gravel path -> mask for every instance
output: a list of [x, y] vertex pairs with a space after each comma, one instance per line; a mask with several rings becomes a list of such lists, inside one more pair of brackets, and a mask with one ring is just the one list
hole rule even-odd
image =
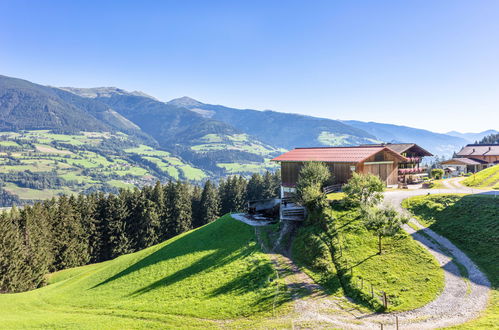
[[[296, 316], [293, 321], [294, 326], [298, 328], [309, 328], [332, 327], [358, 329], [379, 329], [383, 323], [385, 329], [396, 329], [395, 321], [398, 317], [399, 329], [431, 329], [460, 324], [476, 317], [486, 307], [489, 295], [490, 284], [487, 278], [467, 256], [447, 239], [424, 227], [416, 219], [411, 218], [412, 224], [419, 228], [418, 232], [407, 225], [403, 228], [436, 258], [443, 269], [445, 274], [445, 284], [443, 292], [432, 302], [420, 308], [405, 312], [381, 314], [367, 314], [360, 311], [345, 298], [333, 297], [324, 295], [322, 290], [312, 279], [302, 272], [286, 257], [280, 255], [270, 254], [279, 272], [285, 269], [287, 273], [285, 280], [294, 294]], [[463, 188], [424, 190], [392, 191], [385, 194], [385, 202], [393, 205], [401, 212], [408, 212], [400, 206], [403, 199], [413, 196], [440, 193], [477, 193], [477, 189]], [[457, 263], [466, 268], [468, 276], [464, 277], [460, 272]], [[494, 194], [496, 192], [488, 192], [480, 191], [480, 193]]]

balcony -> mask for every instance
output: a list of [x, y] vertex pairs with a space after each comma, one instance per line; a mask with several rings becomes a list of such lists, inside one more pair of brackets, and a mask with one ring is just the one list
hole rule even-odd
[[426, 173], [427, 172], [427, 168], [406, 168], [404, 169], [399, 169], [398, 172], [399, 175], [404, 175], [417, 174]]
[[422, 157], [405, 157], [409, 160], [408, 161], [403, 163], [409, 163], [413, 164], [420, 163], [422, 159]]

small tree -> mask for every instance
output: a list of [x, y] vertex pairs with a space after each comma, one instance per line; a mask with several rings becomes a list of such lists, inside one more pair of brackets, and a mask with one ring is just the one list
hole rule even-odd
[[354, 172], [352, 177], [343, 188], [343, 191], [346, 195], [346, 199], [347, 203], [353, 206], [367, 206], [365, 207], [373, 206], [380, 203], [383, 199], [383, 192], [385, 189], [385, 185], [378, 176], [371, 174], [359, 174]]
[[325, 164], [321, 162], [308, 162], [301, 168], [296, 186], [297, 190], [297, 201], [301, 204], [307, 207], [310, 212], [314, 212], [323, 208], [327, 205], [326, 196], [323, 192], [322, 189], [325, 184], [331, 180], [331, 173]]
[[436, 168], [431, 170], [431, 174], [432, 178], [437, 179], [442, 179], [442, 178], [444, 174], [444, 170], [442, 169]]
[[382, 237], [390, 237], [396, 235], [401, 229], [402, 225], [408, 222], [408, 218], [400, 214], [392, 207], [381, 208], [375, 207], [371, 207], [367, 208], [363, 208], [362, 212], [364, 220], [364, 224], [366, 228], [374, 233], [378, 236], [378, 254], [382, 254]]

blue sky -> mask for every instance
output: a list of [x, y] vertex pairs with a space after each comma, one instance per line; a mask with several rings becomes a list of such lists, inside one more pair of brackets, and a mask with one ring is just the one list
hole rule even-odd
[[438, 1], [254, 1], [42, 1], [0, 0], [0, 74], [22, 78], [41, 84], [80, 87], [115, 86], [130, 90], [141, 90], [164, 101], [186, 95], [204, 102], [242, 108], [267, 109], [305, 114], [336, 119], [351, 119], [402, 124], [443, 132], [450, 130], [479, 131], [491, 128], [499, 130], [499, 1]]

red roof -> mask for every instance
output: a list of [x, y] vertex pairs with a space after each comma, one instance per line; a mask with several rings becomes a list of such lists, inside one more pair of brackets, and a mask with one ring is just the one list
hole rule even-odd
[[297, 148], [272, 159], [272, 161], [311, 161], [334, 162], [348, 162], [359, 163], [376, 154], [382, 151], [386, 151], [396, 156], [403, 161], [407, 161], [407, 159], [389, 148], [380, 146], [374, 147], [363, 147], [328, 147], [306, 148]]

